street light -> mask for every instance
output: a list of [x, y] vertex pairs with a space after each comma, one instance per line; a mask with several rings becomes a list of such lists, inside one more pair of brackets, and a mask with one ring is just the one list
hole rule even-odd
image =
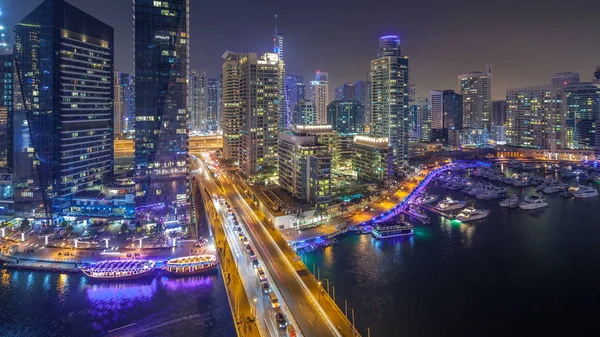
[[111, 239], [107, 238], [104, 238], [105, 244], [105, 248], [109, 248], [108, 243], [108, 241]]
[[48, 241], [49, 235], [46, 235], [45, 238], [45, 245], [47, 246], [48, 245]]
[[139, 248], [141, 249], [142, 248], [142, 244], [143, 238], [140, 238], [139, 241]]
[[25, 235], [22, 231], [21, 236], [21, 241], [24, 242], [25, 240]]
[[2, 237], [5, 237], [5, 228], [1, 228], [2, 233]]
[[255, 298], [253, 299], [254, 303], [254, 306], [250, 308], [254, 309], [253, 310], [253, 314], [251, 315], [255, 320], [256, 318], [256, 308], [257, 298]]

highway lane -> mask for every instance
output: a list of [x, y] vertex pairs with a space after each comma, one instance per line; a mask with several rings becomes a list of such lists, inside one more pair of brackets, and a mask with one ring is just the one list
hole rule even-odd
[[304, 286], [298, 277], [297, 272], [280, 252], [266, 230], [240, 195], [227, 177], [222, 176], [218, 169], [217, 174], [226, 196], [235, 211], [239, 216], [240, 223], [245, 224], [249, 236], [254, 243], [258, 252], [263, 258], [263, 264], [271, 273], [276, 284], [304, 336], [353, 336], [349, 330], [346, 334], [341, 333], [330, 324], [327, 317], [313, 295], [305, 290]]
[[[257, 270], [253, 267], [245, 246], [239, 238], [238, 233], [234, 231], [234, 226], [232, 218], [228, 217], [226, 207], [218, 202], [212, 202], [217, 212], [222, 225], [222, 230], [227, 238], [233, 256], [231, 257], [235, 262], [246, 296], [251, 304], [254, 303], [254, 307], [257, 322], [263, 332], [268, 331], [268, 336], [285, 336], [285, 330], [279, 329], [275, 317], [277, 311], [273, 308], [267, 295], [263, 293], [260, 280], [257, 274]], [[211, 196], [215, 194], [219, 196], [222, 194], [212, 179], [206, 174], [209, 170], [200, 170], [198, 177], [202, 177], [202, 186], [208, 190]], [[267, 270], [265, 270], [266, 275], [272, 290], [277, 291]], [[284, 307], [283, 310], [289, 320], [291, 316]], [[256, 245], [250, 242], [255, 252], [257, 252]], [[257, 253], [258, 258], [262, 261], [261, 255]]]

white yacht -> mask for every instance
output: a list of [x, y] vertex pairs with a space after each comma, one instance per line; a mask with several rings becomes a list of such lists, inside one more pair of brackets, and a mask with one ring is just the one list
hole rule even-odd
[[588, 198], [598, 196], [598, 192], [596, 188], [591, 187], [587, 186], [582, 186], [584, 187], [580, 187], [574, 194], [574, 198]]
[[561, 186], [556, 184], [555, 184], [545, 187], [542, 191], [543, 193], [550, 194], [557, 193], [561, 191]]
[[425, 204], [429, 204], [435, 202], [439, 199], [439, 195], [435, 195], [425, 194], [419, 198], [420, 203]]
[[532, 195], [527, 197], [520, 203], [519, 202], [519, 207], [522, 209], [529, 210], [541, 208], [549, 206], [545, 199], [537, 195]]
[[503, 193], [501, 191], [494, 189], [485, 189], [476, 195], [476, 198], [480, 200], [491, 200], [498, 199], [503, 197]]
[[505, 199], [498, 204], [502, 207], [504, 207], [515, 208], [519, 206], [520, 201], [519, 197], [515, 195], [511, 195], [509, 198]]
[[462, 201], [452, 200], [451, 198], [447, 198], [447, 199], [438, 203], [434, 208], [440, 211], [448, 211], [460, 209], [466, 206], [467, 201]]
[[462, 222], [473, 221], [485, 218], [486, 217], [490, 214], [490, 210], [484, 209], [476, 209], [472, 207], [467, 207], [459, 213], [456, 217], [456, 219]]

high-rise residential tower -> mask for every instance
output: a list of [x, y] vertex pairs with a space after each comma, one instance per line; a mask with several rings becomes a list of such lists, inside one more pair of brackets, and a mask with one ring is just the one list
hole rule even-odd
[[302, 100], [306, 99], [306, 88], [304, 82], [304, 78], [300, 76], [290, 74], [286, 76], [285, 84], [286, 100], [286, 113], [289, 117], [291, 121], [294, 121], [294, 111], [297, 103]]
[[119, 73], [120, 93], [122, 102], [123, 110], [123, 133], [133, 133], [135, 104], [135, 93], [133, 81], [133, 76], [127, 73]]
[[29, 135], [29, 148], [34, 154], [34, 180], [38, 181], [47, 214], [51, 213], [50, 200], [55, 197], [66, 197], [99, 184], [113, 172], [113, 50], [113, 28], [101, 21], [62, 0], [45, 0], [14, 27], [16, 57], [19, 66], [18, 81], [21, 86]]
[[561, 112], [561, 97], [560, 88], [550, 84], [546, 85], [530, 87], [507, 89], [507, 106], [506, 139], [507, 144], [512, 146], [543, 149], [555, 149], [563, 147], [564, 137], [562, 130], [563, 120]]
[[410, 130], [412, 134], [413, 141], [422, 142], [429, 142], [431, 139], [431, 111], [429, 102], [429, 98], [424, 98], [418, 97], [413, 101], [411, 102], [409, 107], [411, 116], [414, 120], [414, 127]]
[[408, 73], [408, 57], [401, 55], [399, 38], [393, 34], [379, 38], [379, 45], [378, 58], [371, 61], [370, 79], [371, 85], [371, 108], [370, 131], [373, 136], [388, 139], [389, 145], [392, 149], [394, 166], [399, 167], [408, 160]]
[[135, 0], [135, 148], [134, 167], [136, 171], [136, 221], [177, 221], [183, 224], [190, 222], [190, 192], [188, 178], [188, 113], [187, 109], [189, 58], [189, 0], [173, 0], [167, 1]]
[[280, 105], [280, 73], [281, 67], [278, 55], [273, 53], [267, 53], [259, 57], [256, 53], [250, 53], [243, 56], [239, 61], [239, 83], [241, 124], [240, 165], [243, 174], [249, 178], [255, 176], [269, 168], [276, 168], [277, 164], [278, 143], [278, 132]]
[[333, 129], [339, 133], [364, 133], [364, 106], [358, 101], [343, 101], [337, 100], [332, 102], [328, 105], [327, 124], [332, 126]]
[[451, 90], [446, 90], [442, 91], [436, 90], [432, 90], [430, 93], [431, 117], [431, 141], [438, 141], [447, 144], [449, 140], [449, 136], [452, 130], [459, 130], [463, 129], [463, 95], [458, 94]]
[[191, 130], [196, 132], [207, 131], [208, 127], [208, 104], [207, 81], [207, 76], [205, 71], [191, 70], [189, 77], [189, 95], [190, 127]]
[[316, 114], [314, 104], [309, 100], [299, 100], [296, 104], [293, 115], [293, 121], [295, 125], [316, 125]]
[[492, 120], [491, 124], [494, 125], [504, 125], [506, 122], [506, 112], [507, 108], [505, 100], [496, 100], [492, 101]]
[[368, 83], [362, 80], [360, 80], [354, 83], [355, 93], [355, 99], [361, 103], [366, 109], [369, 95], [369, 92]]
[[574, 83], [565, 85], [561, 90], [562, 110], [565, 121], [564, 129], [565, 147], [575, 149], [593, 149], [600, 144], [596, 144], [596, 128], [600, 121], [600, 83]]
[[465, 128], [485, 128], [489, 129], [491, 121], [492, 102], [491, 98], [492, 86], [492, 66], [487, 64], [485, 72], [475, 72], [459, 75], [458, 80], [459, 94], [463, 95], [463, 124]]
[[317, 119], [317, 124], [323, 124], [323, 125], [327, 123], [327, 105], [329, 102], [328, 73], [324, 72], [317, 71], [315, 75], [315, 80], [311, 82], [311, 96], [313, 103], [315, 107]]
[[113, 90], [114, 94], [113, 107], [114, 131], [115, 138], [123, 134], [124, 126], [124, 116], [125, 108], [123, 99], [122, 94], [120, 82], [120, 74], [116, 69], [113, 73]]
[[240, 89], [240, 75], [239, 62], [244, 54], [226, 51], [223, 56], [224, 61], [222, 70], [221, 87], [222, 92], [221, 99], [221, 118], [220, 122], [223, 133], [223, 157], [235, 165], [239, 165], [240, 160], [241, 142], [241, 129], [242, 123], [241, 112]]
[[221, 96], [220, 98], [219, 80], [216, 78], [208, 78], [207, 83], [207, 126], [208, 131], [217, 132], [220, 128], [220, 104]]
[[286, 80], [284, 58], [284, 39], [282, 34], [278, 30], [278, 16], [275, 14], [275, 30], [273, 36], [273, 53], [278, 55], [279, 65], [279, 78], [278, 82], [280, 87], [279, 90], [279, 122], [279, 131], [283, 131], [289, 128], [292, 123], [292, 116], [288, 110], [286, 90]]

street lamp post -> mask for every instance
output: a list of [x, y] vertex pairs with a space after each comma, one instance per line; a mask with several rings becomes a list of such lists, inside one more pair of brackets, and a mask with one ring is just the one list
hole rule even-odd
[[48, 242], [49, 235], [46, 235], [45, 238], [45, 244], [47, 247], [49, 240]]
[[111, 239], [107, 238], [104, 238], [105, 244], [105, 248], [109, 248], [108, 243], [108, 241]]
[[254, 303], [254, 306], [252, 307], [253, 309], [253, 314], [252, 316], [255, 321], [256, 317], [256, 310], [257, 298], [255, 298], [253, 299]]
[[22, 231], [21, 236], [21, 241], [24, 242], [25, 240], [25, 235]]
[[74, 247], [77, 248], [78, 248], [78, 241], [76, 238], [74, 241]]
[[2, 236], [3, 237], [5, 237], [5, 228], [1, 228]]
[[139, 248], [141, 249], [142, 248], [142, 244], [143, 238], [140, 238], [139, 241]]

